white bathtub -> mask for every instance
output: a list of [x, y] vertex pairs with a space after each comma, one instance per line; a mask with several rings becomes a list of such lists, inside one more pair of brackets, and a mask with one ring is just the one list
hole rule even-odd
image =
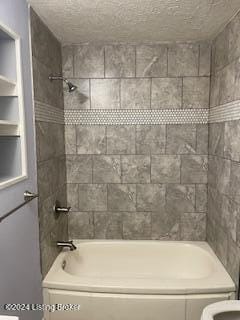
[[207, 243], [201, 242], [125, 241], [79, 241], [77, 250], [71, 252], [67, 251], [60, 253], [43, 282], [45, 304], [80, 304], [80, 311], [68, 311], [45, 312], [45, 320], [162, 320], [199, 320], [203, 308], [210, 303], [234, 298], [235, 287], [233, 282]]

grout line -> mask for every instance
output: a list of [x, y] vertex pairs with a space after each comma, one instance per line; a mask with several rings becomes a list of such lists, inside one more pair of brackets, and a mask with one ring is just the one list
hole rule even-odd
[[121, 108], [119, 108], [121, 111], [122, 107], [122, 81], [120, 78], [119, 83], [119, 91], [120, 105], [119, 107]]
[[168, 130], [170, 125], [166, 124], [168, 125], [165, 125], [165, 143], [164, 150], [164, 154], [167, 155], [167, 151], [168, 137]]
[[168, 78], [169, 74], [169, 48], [167, 45], [167, 73], [166, 75]]
[[198, 46], [198, 76], [200, 76], [200, 43]]
[[91, 79], [89, 79], [89, 97], [90, 111], [92, 108], [92, 96], [91, 98], [92, 92], [91, 87], [92, 83]]
[[[159, 75], [160, 76], [143, 76], [133, 77], [135, 76], [127, 77], [123, 77], [125, 76], [120, 77], [114, 76], [105, 78], [107, 79], [120, 79], [127, 80], [132, 79], [130, 80], [145, 79], [151, 79], [149, 78], [158, 79], [175, 79], [175, 78], [179, 79], [183, 77], [186, 78], [192, 78], [197, 77], [199, 76], [190, 75], [192, 76], [185, 75], [181, 75], [169, 76], [171, 75], [163, 76]], [[86, 80], [90, 79], [95, 80], [102, 80], [106, 79], [103, 77], [80, 77], [76, 76], [74, 77], [70, 77], [71, 80]], [[209, 75], [203, 75], [198, 77], [209, 78]]]
[[150, 111], [152, 108], [152, 78], [150, 78]]
[[94, 240], [96, 236], [95, 223], [95, 213], [97, 212], [93, 211], [92, 210], [92, 215], [93, 229], [93, 238]]
[[137, 50], [136, 46], [134, 46], [135, 50], [135, 78], [137, 78]]
[[106, 47], [104, 46], [103, 54], [104, 62], [104, 80], [106, 77], [106, 51], [105, 53]]
[[184, 97], [183, 99], [184, 91], [183, 93], [184, 89], [184, 84], [183, 77], [180, 79], [182, 79], [181, 82], [181, 109], [185, 109], [183, 105], [183, 101]]
[[92, 164], [91, 169], [92, 167], [92, 183], [94, 183], [94, 155], [91, 155], [91, 160]]

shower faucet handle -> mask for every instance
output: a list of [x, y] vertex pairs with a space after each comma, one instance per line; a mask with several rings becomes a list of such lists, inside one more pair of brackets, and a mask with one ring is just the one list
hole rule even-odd
[[63, 213], [67, 215], [70, 211], [71, 209], [70, 205], [69, 207], [64, 207], [60, 206], [59, 202], [57, 200], [53, 208], [55, 214], [59, 215], [59, 214]]

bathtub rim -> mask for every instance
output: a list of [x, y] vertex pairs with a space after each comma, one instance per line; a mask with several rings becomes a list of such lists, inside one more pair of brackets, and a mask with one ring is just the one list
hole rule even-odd
[[217, 267], [217, 272], [211, 277], [192, 281], [192, 285], [188, 280], [188, 287], [183, 287], [181, 283], [174, 283], [174, 285], [169, 285], [166, 281], [165, 286], [159, 287], [146, 288], [136, 287], [132, 288], [128, 287], [108, 286], [99, 286], [81, 283], [75, 280], [82, 279], [64, 271], [61, 267], [62, 263], [66, 256], [68, 250], [64, 250], [58, 255], [49, 271], [45, 277], [42, 283], [43, 288], [62, 290], [66, 290], [86, 292], [105, 293], [134, 294], [158, 294], [162, 295], [199, 294], [235, 292], [236, 290], [234, 282], [208, 243], [204, 241], [170, 241], [148, 240], [97, 240], [93, 239], [89, 240], [84, 239], [84, 240], [75, 239], [74, 242], [77, 246], [84, 243], [137, 243], [137, 244], [144, 243], [156, 243], [161, 245], [168, 244], [177, 244], [194, 246], [208, 252], [212, 257]]

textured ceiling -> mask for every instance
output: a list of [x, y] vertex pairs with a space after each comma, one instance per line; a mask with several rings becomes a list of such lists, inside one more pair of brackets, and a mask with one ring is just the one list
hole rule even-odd
[[99, 42], [143, 42], [201, 40], [212, 38], [231, 18], [240, 8], [240, 0], [28, 0], [34, 9], [43, 20], [62, 43]]

